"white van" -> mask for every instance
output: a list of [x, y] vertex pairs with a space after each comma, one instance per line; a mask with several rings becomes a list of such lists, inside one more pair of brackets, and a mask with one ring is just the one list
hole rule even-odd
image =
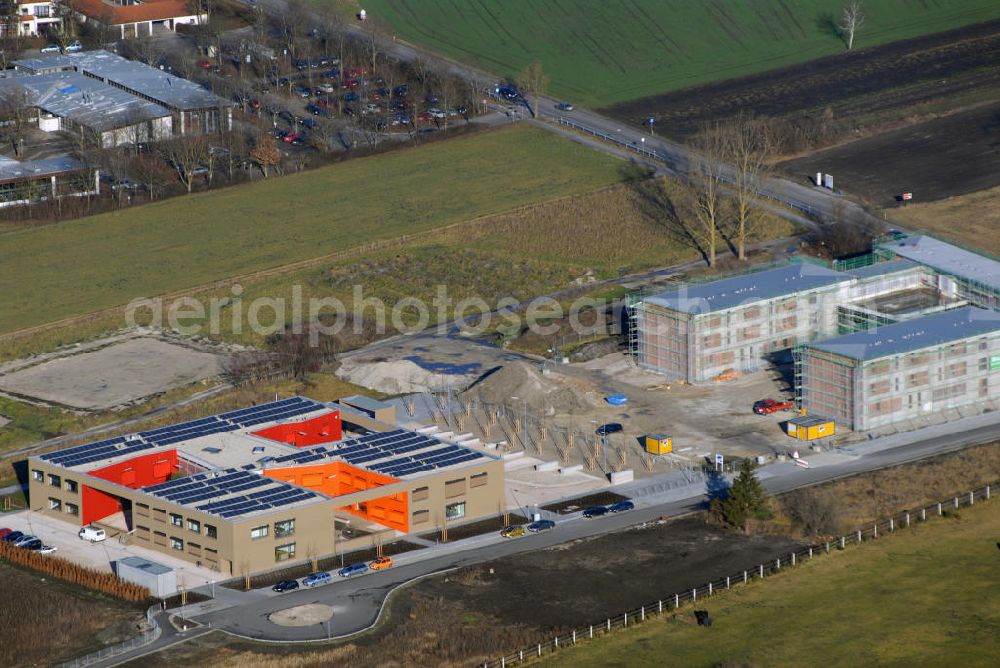
[[82, 527], [78, 533], [78, 535], [81, 539], [88, 540], [93, 543], [94, 543], [106, 540], [106, 532], [102, 529], [91, 527]]

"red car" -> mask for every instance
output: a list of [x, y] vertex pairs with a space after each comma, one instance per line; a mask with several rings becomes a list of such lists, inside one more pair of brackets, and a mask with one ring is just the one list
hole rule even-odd
[[256, 110], [260, 109], [261, 107], [261, 103], [256, 99], [250, 99], [247, 104], [248, 104], [249, 108]]
[[297, 141], [301, 142], [303, 138], [300, 133], [289, 133], [282, 136], [282, 141], [286, 143], [294, 143]]
[[343, 71], [343, 77], [347, 79], [352, 79], [363, 76], [367, 74], [367, 70], [364, 68], [345, 68]]
[[0, 540], [1, 540], [7, 536], [8, 534], [12, 533], [13, 530], [9, 528], [0, 528]]
[[766, 415], [781, 411], [792, 410], [795, 403], [787, 401], [780, 402], [773, 399], [765, 399], [753, 403], [753, 413], [760, 415]]
[[353, 79], [344, 82], [343, 87], [350, 89], [358, 88], [360, 84], [357, 80]]
[[434, 120], [434, 116], [428, 112], [424, 112], [416, 116], [417, 121], [424, 122], [430, 122]]

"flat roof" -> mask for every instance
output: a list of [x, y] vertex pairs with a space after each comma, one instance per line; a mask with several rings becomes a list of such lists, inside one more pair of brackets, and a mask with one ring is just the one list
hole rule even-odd
[[931, 267], [940, 272], [974, 280], [1000, 292], [1000, 262], [990, 258], [945, 242], [927, 235], [914, 235], [895, 240], [880, 242], [879, 247], [891, 251], [900, 256]]
[[655, 305], [690, 314], [701, 314], [725, 310], [740, 306], [833, 285], [851, 280], [851, 275], [809, 263], [794, 263], [776, 268], [693, 285], [647, 297], [642, 301]]
[[65, 156], [36, 160], [20, 161], [0, 155], [0, 181], [15, 181], [30, 178], [37, 178], [87, 170], [86, 164]]
[[339, 399], [338, 403], [344, 404], [345, 403], [360, 409], [374, 411], [390, 408], [394, 408], [393, 404], [378, 400], [362, 395], [353, 395]]
[[113, 83], [133, 91], [169, 108], [183, 110], [203, 109], [211, 107], [230, 106], [229, 102], [215, 95], [196, 83], [142, 63], [130, 60], [104, 50], [96, 50], [24, 59], [14, 61], [15, 68], [35, 74], [72, 70]]
[[120, 564], [124, 564], [144, 571], [156, 575], [163, 575], [173, 572], [174, 568], [136, 556], [131, 556], [116, 560]]
[[98, 80], [73, 71], [63, 71], [46, 74], [32, 75], [23, 74], [0, 79], [0, 91], [7, 91], [19, 88], [24, 90], [32, 106], [36, 106], [45, 112], [68, 119], [75, 123], [100, 131], [133, 125], [140, 122], [172, 115], [169, 109]]
[[326, 461], [339, 461], [398, 479], [413, 477], [428, 472], [462, 467], [478, 460], [493, 460], [497, 458], [461, 445], [448, 443], [433, 437], [402, 429], [364, 433], [358, 436], [302, 448], [255, 435], [255, 431], [274, 424], [291, 424], [339, 409], [340, 405], [322, 403], [303, 397], [285, 399], [160, 428], [106, 439], [39, 455], [35, 458], [64, 468], [86, 474], [140, 456], [176, 450], [181, 458], [206, 470], [162, 483], [141, 488], [140, 492], [183, 506], [231, 520], [287, 508], [327, 501], [330, 497], [319, 492], [263, 475], [265, 469], [290, 467]]
[[280, 468], [337, 461], [399, 479], [408, 479], [434, 471], [459, 467], [481, 459], [490, 460], [495, 458], [484, 453], [459, 444], [447, 443], [432, 436], [403, 429], [397, 429], [386, 432], [375, 432], [341, 441], [337, 443], [306, 448], [267, 463], [266, 468]]
[[805, 416], [799, 416], [788, 419], [788, 422], [799, 427], [807, 427], [823, 425], [833, 421], [833, 419], [811, 415], [807, 415]]
[[923, 266], [918, 263], [904, 258], [877, 263], [843, 272], [858, 279], [872, 278], [896, 273], [900, 273]]
[[869, 361], [916, 351], [995, 332], [1000, 332], [1000, 313], [973, 307], [964, 307], [879, 327], [866, 331], [854, 333], [819, 342], [809, 343], [805, 347], [838, 355], [860, 361]]

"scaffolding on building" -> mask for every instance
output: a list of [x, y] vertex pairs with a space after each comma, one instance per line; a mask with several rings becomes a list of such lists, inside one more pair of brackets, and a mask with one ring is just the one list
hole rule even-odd
[[875, 246], [871, 252], [862, 255], [841, 259], [835, 259], [832, 263], [832, 269], [845, 272], [873, 265], [893, 259], [896, 256], [891, 251]]

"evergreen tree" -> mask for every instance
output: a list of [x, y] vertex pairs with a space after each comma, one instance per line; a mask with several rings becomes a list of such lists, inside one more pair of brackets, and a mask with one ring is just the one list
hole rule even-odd
[[755, 466], [751, 460], [746, 459], [741, 463], [739, 475], [735, 478], [726, 498], [714, 500], [711, 505], [711, 511], [728, 525], [745, 530], [747, 522], [750, 518], [761, 514], [766, 511], [766, 503], [767, 495], [761, 483], [754, 472]]

